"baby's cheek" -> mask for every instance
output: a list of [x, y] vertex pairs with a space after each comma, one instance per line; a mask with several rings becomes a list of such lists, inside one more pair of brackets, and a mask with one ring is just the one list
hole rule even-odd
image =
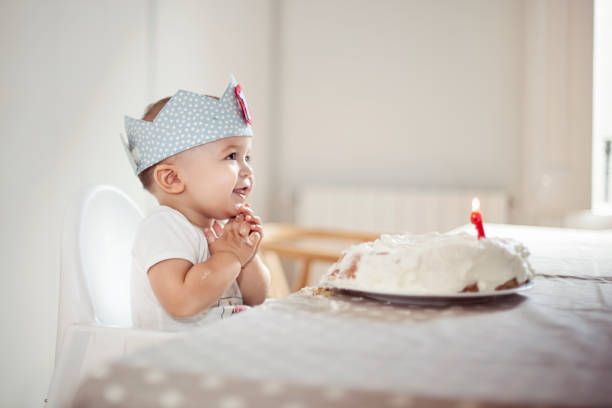
[[237, 175], [231, 174], [218, 174], [216, 178], [215, 188], [218, 193], [227, 192], [227, 190], [233, 190], [237, 180]]

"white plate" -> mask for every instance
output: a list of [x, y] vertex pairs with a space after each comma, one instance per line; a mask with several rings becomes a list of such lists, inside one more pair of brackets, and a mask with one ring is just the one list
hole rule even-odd
[[444, 305], [451, 303], [478, 303], [490, 301], [504, 297], [518, 294], [533, 287], [533, 280], [519, 286], [519, 287], [491, 292], [465, 292], [453, 294], [416, 294], [392, 292], [380, 291], [372, 291], [361, 289], [357, 289], [336, 284], [328, 281], [327, 286], [347, 292], [351, 294], [371, 298], [382, 301], [394, 303], [413, 304]]

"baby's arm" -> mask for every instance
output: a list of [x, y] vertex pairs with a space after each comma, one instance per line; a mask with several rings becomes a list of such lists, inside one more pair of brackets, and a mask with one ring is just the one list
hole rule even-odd
[[257, 305], [264, 302], [269, 292], [270, 286], [270, 272], [257, 255], [247, 264], [239, 275], [237, 280], [242, 294], [244, 303], [251, 306]]
[[185, 259], [169, 259], [158, 263], [149, 269], [148, 274], [154, 293], [166, 311], [173, 316], [178, 318], [192, 316], [209, 307], [218, 299], [238, 276], [242, 268], [253, 256], [261, 237], [257, 231], [251, 233], [248, 224], [241, 218], [236, 218], [226, 224], [222, 235], [217, 239], [209, 229], [206, 234], [210, 244], [211, 256], [204, 262], [195, 265]]
[[[252, 306], [260, 304], [264, 302], [269, 292], [270, 288], [271, 279], [269, 270], [263, 263], [257, 254], [261, 240], [255, 249], [255, 255], [253, 259], [246, 264], [243, 268], [237, 279], [243, 298], [244, 303]], [[260, 218], [254, 215], [253, 211], [248, 207], [244, 207], [240, 210], [245, 216], [245, 220], [251, 224], [251, 229], [259, 232], [263, 239], [263, 232]]]

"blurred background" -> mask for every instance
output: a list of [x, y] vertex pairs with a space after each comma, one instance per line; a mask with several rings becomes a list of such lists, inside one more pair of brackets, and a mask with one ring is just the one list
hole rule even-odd
[[604, 213], [610, 209], [610, 140], [612, 136], [612, 2], [588, 0], [474, 0], [370, 1], [344, 0], [161, 1], [156, 0], [108, 1], [0, 1], [0, 88], [3, 100], [0, 116], [2, 201], [2, 257], [0, 363], [0, 407], [41, 406], [53, 371], [58, 298], [59, 248], [64, 210], [78, 191], [89, 184], [113, 184], [128, 193], [146, 213], [157, 205], [133, 174], [119, 140], [124, 115], [140, 117], [149, 103], [174, 93], [179, 88], [220, 96], [233, 73], [245, 90], [254, 120], [254, 162], [257, 186], [251, 204], [266, 222], [279, 221], [377, 231], [440, 231], [468, 222], [472, 195], [481, 195], [485, 221], [563, 227], [599, 227], [610, 221]]

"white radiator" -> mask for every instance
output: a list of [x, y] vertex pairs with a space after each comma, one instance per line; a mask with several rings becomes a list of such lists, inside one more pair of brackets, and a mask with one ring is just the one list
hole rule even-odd
[[504, 191], [478, 190], [427, 190], [415, 189], [394, 191], [373, 188], [319, 187], [307, 187], [297, 192], [295, 215], [297, 224], [312, 227], [337, 228], [379, 233], [397, 233], [401, 232], [422, 233], [433, 231], [444, 232], [469, 222], [473, 197], [478, 197], [481, 203], [481, 210], [486, 228], [486, 223], [507, 223], [508, 197]]

